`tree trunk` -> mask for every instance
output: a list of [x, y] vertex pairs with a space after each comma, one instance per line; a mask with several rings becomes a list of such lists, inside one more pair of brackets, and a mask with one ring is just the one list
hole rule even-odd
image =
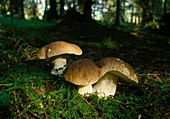
[[64, 0], [60, 0], [60, 15], [61, 17], [64, 13]]
[[134, 11], [134, 7], [132, 5], [131, 10], [132, 10], [131, 15], [131, 22], [133, 25], [133, 21]]
[[122, 9], [122, 22], [124, 22], [124, 23], [128, 21], [126, 16], [127, 16], [126, 3], [127, 2], [123, 0], [123, 5], [124, 9]]
[[48, 4], [48, 0], [45, 0], [45, 6], [43, 19], [46, 20], [47, 18], [47, 14], [48, 8], [47, 10]]
[[153, 14], [148, 12], [147, 12], [146, 8], [143, 8], [143, 12], [142, 21], [142, 25], [145, 25], [149, 23], [149, 22], [153, 22], [154, 20]]
[[146, 22], [147, 16], [146, 9], [145, 8], [141, 8], [143, 9], [142, 20], [142, 25], [144, 26], [145, 25], [147, 21]]
[[73, 7], [74, 11], [76, 8], [76, 4], [75, 0], [73, 0]]
[[83, 0], [78, 0], [78, 5], [77, 3], [78, 9], [76, 10], [82, 14], [84, 10], [84, 4]]
[[[19, 16], [19, 7], [20, 7], [18, 3], [18, 1], [14, 0], [14, 6], [13, 4], [14, 8], [14, 14], [18, 14]], [[20, 4], [20, 1], [19, 2]]]
[[6, 15], [7, 12], [6, 7], [6, 3], [7, 5], [6, 0], [2, 0], [4, 1], [1, 1], [1, 5], [2, 5], [1, 11], [2, 15]]
[[85, 0], [84, 5], [84, 15], [90, 19], [92, 19], [91, 15], [92, 11], [92, 8], [91, 7], [93, 3], [92, 0]]
[[20, 8], [21, 12], [21, 18], [24, 18], [24, 3], [23, 5], [24, 0], [20, 0], [20, 4], [21, 10]]
[[169, 1], [166, 0], [161, 1], [163, 2], [163, 9], [162, 7], [163, 11], [162, 13], [165, 14], [167, 10], [167, 2]]
[[120, 0], [117, 0], [117, 4], [116, 15], [115, 25], [120, 25], [121, 16], [120, 12], [121, 12], [120, 6], [121, 8]]
[[18, 18], [24, 18], [24, 3], [23, 5], [24, 0], [17, 0], [19, 1], [15, 0], [10, 0], [10, 15], [12, 18], [14, 14], [16, 14]]
[[50, 18], [48, 19], [54, 19], [52, 18], [57, 19], [59, 18], [59, 16], [56, 8], [57, 6], [56, 0], [50, 0], [50, 17], [49, 15]]
[[32, 5], [33, 3], [33, 18], [36, 19], [37, 19], [36, 8], [37, 10], [36, 6], [37, 2], [36, 4], [34, 0], [33, 1]]
[[13, 3], [14, 5], [14, 0], [10, 0], [10, 15], [12, 18], [14, 14], [13, 10], [14, 12]]

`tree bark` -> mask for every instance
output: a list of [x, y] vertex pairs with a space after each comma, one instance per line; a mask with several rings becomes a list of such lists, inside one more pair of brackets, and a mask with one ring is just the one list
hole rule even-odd
[[76, 8], [76, 4], [75, 0], [73, 0], [73, 7], [74, 11]]
[[14, 13], [14, 0], [10, 0], [10, 16], [13, 17]]
[[50, 0], [50, 14], [49, 19], [54, 19], [52, 18], [57, 19], [59, 18], [59, 16], [56, 8], [57, 6], [56, 0]]
[[48, 0], [45, 0], [45, 6], [43, 19], [46, 20], [47, 18], [47, 13], [48, 9], [47, 8], [48, 4]]
[[[14, 0], [14, 6], [13, 4], [14, 8], [14, 14], [19, 14], [19, 6], [18, 1]], [[20, 1], [19, 2], [20, 4]]]
[[134, 7], [132, 5], [131, 10], [132, 8], [131, 17], [131, 22], [133, 25], [133, 21], [134, 11]]
[[117, 5], [116, 12], [116, 16], [115, 25], [120, 25], [121, 16], [120, 11], [121, 13], [121, 7], [120, 0], [117, 0]]
[[64, 13], [64, 0], [60, 0], [60, 15], [61, 17]]
[[92, 19], [91, 15], [92, 11], [92, 8], [91, 7], [93, 3], [92, 0], [85, 0], [84, 5], [84, 15], [90, 19]]
[[23, 5], [24, 0], [10, 0], [10, 15], [12, 18], [15, 13], [19, 18], [24, 18], [24, 3]]
[[33, 18], [36, 19], [37, 19], [36, 9], [38, 9], [36, 7], [38, 6], [36, 5], [37, 3], [36, 4], [34, 0], [33, 1], [32, 5], [33, 3]]
[[141, 6], [143, 12], [142, 15], [142, 24], [143, 26], [149, 23], [150, 22], [152, 22], [154, 18], [153, 15], [151, 8], [152, 8], [152, 1], [150, 0], [148, 3], [148, 0], [140, 0], [136, 2]]
[[24, 0], [20, 0], [21, 13], [21, 18], [24, 18], [24, 3], [23, 5]]
[[7, 12], [6, 7], [6, 3], [7, 5], [6, 0], [2, 0], [1, 3], [2, 6], [1, 11], [2, 15], [6, 15]]
[[78, 0], [78, 5], [77, 3], [78, 9], [77, 10], [81, 13], [83, 13], [84, 9], [84, 1], [82, 0]]
[[124, 9], [122, 9], [122, 22], [127, 22], [128, 20], [126, 18], [127, 14], [126, 7], [126, 2], [127, 1], [123, 0], [123, 5]]
[[163, 13], [164, 15], [167, 11], [167, 0], [164, 0], [163, 7]]
[[142, 10], [143, 8], [142, 21], [142, 25], [144, 26], [145, 25], [147, 21], [146, 22], [147, 16], [146, 10], [143, 6]]

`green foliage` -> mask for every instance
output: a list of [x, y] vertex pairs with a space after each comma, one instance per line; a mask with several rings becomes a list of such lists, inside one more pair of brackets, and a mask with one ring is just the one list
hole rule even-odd
[[159, 23], [155, 21], [156, 22], [149, 22], [148, 26], [152, 28], [153, 29], [158, 29], [159, 27]]
[[0, 92], [0, 101], [9, 101], [9, 99], [7, 95], [8, 94], [4, 92]]
[[36, 29], [34, 30], [39, 30], [43, 28], [46, 28], [51, 27], [52, 24], [48, 24], [43, 22], [44, 21], [38, 20], [30, 20], [32, 21], [23, 19], [18, 19], [7, 17], [9, 18], [5, 17], [1, 17], [0, 22], [1, 23], [9, 27], [10, 26], [16, 27], [18, 29], [28, 30], [32, 30]]
[[116, 41], [114, 41], [110, 38], [112, 37], [108, 37], [107, 39], [106, 37], [102, 44], [107, 48], [113, 49], [117, 46], [114, 45], [116, 45]]

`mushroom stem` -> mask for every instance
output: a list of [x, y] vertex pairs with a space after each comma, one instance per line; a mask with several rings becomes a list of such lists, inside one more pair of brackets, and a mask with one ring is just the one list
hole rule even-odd
[[55, 59], [52, 59], [52, 63], [53, 67], [51, 71], [51, 74], [56, 75], [58, 75], [63, 74], [63, 70], [64, 71], [66, 67], [63, 67], [67, 64], [66, 60], [66, 56], [64, 55], [60, 55], [53, 58]]
[[85, 85], [78, 85], [77, 89], [78, 87], [78, 90], [79, 94], [83, 95], [83, 96], [89, 93], [93, 93], [93, 89], [91, 84], [87, 85], [83, 86]]
[[114, 96], [116, 91], [117, 84], [118, 78], [118, 76], [108, 73], [105, 74], [105, 75], [100, 78], [98, 82], [94, 85], [93, 89], [94, 93], [95, 91], [99, 97], [99, 98], [106, 97], [110, 96], [110, 95]]

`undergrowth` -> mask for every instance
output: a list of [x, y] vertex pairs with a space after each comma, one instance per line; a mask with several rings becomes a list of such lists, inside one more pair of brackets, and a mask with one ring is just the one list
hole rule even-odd
[[[21, 20], [10, 19], [2, 18], [6, 20], [1, 20], [1, 29], [0, 36], [1, 36], [0, 45], [0, 107], [1, 105], [0, 112], [2, 118], [70, 118], [119, 118], [124, 119], [143, 118], [148, 119], [169, 118], [169, 101], [168, 103], [169, 95], [169, 74], [165, 73], [157, 75], [148, 75], [144, 73], [138, 73], [139, 84], [135, 85], [127, 84], [124, 82], [119, 82], [118, 85], [117, 92], [114, 98], [109, 96], [107, 99], [100, 99], [95, 95], [90, 95], [90, 97], [83, 97], [79, 95], [77, 91], [76, 86], [64, 80], [63, 76], [54, 76], [50, 74], [50, 68], [47, 61], [41, 61], [36, 58], [36, 53], [41, 45], [42, 46], [41, 42], [37, 44], [39, 41], [43, 41], [42, 37], [37, 38], [38, 30], [45, 29], [47, 25], [49, 29], [54, 26], [47, 24], [42, 21], [36, 21], [36, 22]], [[142, 66], [135, 67], [136, 72], [142, 70]], [[103, 42], [110, 47], [115, 44], [115, 43]], [[31, 28], [32, 36], [28, 33]], [[22, 34], [16, 33], [22, 30]]]

